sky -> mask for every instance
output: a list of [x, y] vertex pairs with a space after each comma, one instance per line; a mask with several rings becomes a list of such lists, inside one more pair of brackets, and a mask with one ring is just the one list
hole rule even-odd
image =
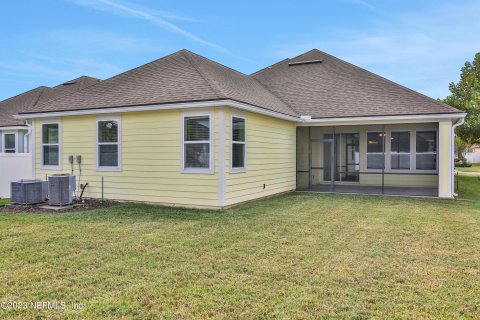
[[473, 60], [475, 53], [480, 51], [480, 0], [453, 1], [441, 0], [404, 1], [398, 0], [300, 0], [292, 1], [270, 0], [244, 1], [114, 0], [48, 0], [36, 1], [3, 1], [0, 5], [0, 101], [41, 85], [53, 86], [84, 75], [105, 79], [182, 49], [186, 49], [248, 74], [286, 58], [291, 58], [313, 48], [321, 50], [434, 98], [443, 98], [449, 94], [448, 83], [458, 81], [461, 68], [467, 60]]

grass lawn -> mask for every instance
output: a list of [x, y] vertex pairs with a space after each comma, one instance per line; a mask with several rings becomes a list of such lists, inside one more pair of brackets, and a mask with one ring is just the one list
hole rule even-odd
[[0, 206], [3, 206], [10, 203], [10, 200], [8, 199], [3, 198], [2, 200], [0, 197]]
[[480, 174], [480, 163], [475, 163], [474, 165], [473, 163], [471, 167], [455, 167], [455, 170], [457, 170], [461, 172], [479, 172]]
[[[473, 176], [461, 176], [460, 184], [462, 201], [451, 201], [368, 196], [356, 196], [295, 193], [250, 203], [224, 211], [193, 210], [134, 204], [127, 204], [112, 208], [80, 213], [31, 215], [0, 214], [0, 301], [66, 301], [67, 309], [58, 311], [25, 309], [21, 310], [0, 309], [0, 318], [28, 319], [32, 318], [125, 319], [256, 318], [409, 318], [480, 318], [480, 180]], [[70, 303], [82, 303], [83, 309], [73, 310]]]

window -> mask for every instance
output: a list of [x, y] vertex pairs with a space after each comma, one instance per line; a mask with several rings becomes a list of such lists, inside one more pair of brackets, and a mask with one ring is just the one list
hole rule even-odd
[[60, 129], [58, 123], [49, 123], [42, 125], [42, 165], [49, 167], [60, 167]]
[[212, 137], [210, 116], [201, 116], [183, 117], [183, 169], [192, 172], [201, 172], [210, 171], [212, 159], [211, 160], [212, 146]]
[[391, 169], [401, 169], [410, 170], [410, 132], [391, 132]]
[[5, 134], [3, 135], [4, 139], [4, 147], [3, 149], [4, 153], [15, 153], [16, 151], [16, 134], [14, 133]]
[[367, 135], [367, 169], [384, 169], [384, 133], [380, 132], [368, 132]]
[[421, 132], [419, 130], [416, 134], [416, 170], [436, 170], [437, 152], [437, 137], [435, 131], [425, 131]]
[[110, 168], [117, 169], [120, 167], [119, 154], [119, 120], [104, 120], [98, 121], [97, 134], [98, 139], [97, 162], [97, 167], [102, 169], [106, 169]]
[[246, 137], [245, 119], [237, 117], [232, 117], [232, 135], [231, 140], [232, 138], [231, 151], [231, 167], [233, 170], [244, 169], [246, 168], [246, 140], [245, 135]]

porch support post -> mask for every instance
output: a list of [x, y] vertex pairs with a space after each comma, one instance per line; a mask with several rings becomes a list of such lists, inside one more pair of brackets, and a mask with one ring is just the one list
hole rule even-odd
[[332, 158], [333, 160], [331, 164], [331, 191], [335, 193], [335, 182], [337, 170], [337, 152], [336, 133], [335, 126], [332, 126], [332, 150], [333, 156]]
[[452, 189], [452, 179], [453, 175], [452, 164], [453, 159], [452, 158], [453, 151], [452, 146], [452, 124], [450, 120], [449, 120], [439, 122], [438, 139], [438, 195], [441, 198], [453, 198]]
[[383, 160], [382, 171], [382, 187], [381, 185], [382, 194], [386, 193], [385, 192], [385, 186], [384, 182], [385, 182], [384, 178], [385, 170], [385, 161], [386, 163], [385, 154], [385, 145], [386, 141], [385, 126], [383, 123], [382, 128], [382, 156]]
[[312, 161], [312, 150], [311, 131], [311, 127], [308, 127], [308, 191], [311, 191], [311, 179], [312, 171], [311, 173]]

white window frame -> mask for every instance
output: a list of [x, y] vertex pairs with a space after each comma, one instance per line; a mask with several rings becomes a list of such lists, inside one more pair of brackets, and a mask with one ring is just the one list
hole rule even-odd
[[[393, 172], [408, 172], [412, 171], [412, 141], [413, 143], [412, 135], [412, 131], [410, 130], [394, 129], [393, 130], [389, 130], [387, 136], [388, 145], [389, 159], [389, 164], [388, 168]], [[400, 155], [404, 155], [408, 154], [409, 156], [409, 168], [407, 169], [396, 168], [392, 168], [392, 148], [391, 149], [392, 135], [392, 134], [396, 133], [408, 133], [409, 135], [409, 143], [410, 149], [408, 153], [404, 152], [400, 152], [394, 153]]]
[[[247, 122], [246, 117], [240, 114], [238, 114], [232, 113], [230, 117], [230, 173], [245, 173], [247, 170]], [[244, 120], [245, 128], [245, 141], [241, 142], [242, 141], [234, 141], [233, 138], [233, 119], [235, 118], [242, 119]], [[233, 145], [235, 144], [243, 144], [244, 146], [244, 167], [233, 167]]]
[[[97, 117], [95, 124], [96, 124], [96, 171], [122, 171], [122, 129], [121, 118], [118, 116], [109, 116], [107, 117]], [[109, 121], [113, 121], [117, 122], [117, 138], [118, 136], [117, 142], [99, 142], [99, 122], [107, 122]], [[118, 149], [117, 158], [118, 156], [117, 162], [117, 166], [99, 166], [100, 156], [100, 145], [117, 145], [117, 151]]]
[[18, 145], [18, 132], [16, 131], [2, 131], [1, 134], [1, 144], [2, 148], [1, 152], [6, 154], [6, 150], [14, 150], [12, 149], [7, 149], [5, 145], [5, 136], [8, 135], [12, 135], [12, 133], [15, 137], [15, 146], [14, 153], [18, 153], [19, 152]]
[[[200, 111], [182, 112], [180, 119], [181, 123], [180, 128], [181, 144], [180, 153], [181, 151], [180, 158], [181, 163], [180, 165], [181, 169], [181, 173], [211, 174], [214, 174], [214, 162], [215, 158], [214, 139], [214, 124], [215, 124], [213, 111], [209, 110], [204, 111]], [[209, 168], [185, 168], [185, 144], [194, 144], [197, 143], [209, 143]], [[192, 117], [209, 117], [209, 140], [193, 141], [185, 141], [185, 118], [189, 118]]]
[[[439, 141], [438, 130], [437, 128], [427, 129], [420, 128], [415, 130], [414, 135], [414, 166], [413, 168], [415, 172], [424, 173], [431, 173], [436, 172], [438, 173], [439, 160], [438, 156], [439, 148]], [[416, 148], [417, 143], [416, 142], [416, 137], [418, 132], [433, 132], [435, 133], [436, 141], [435, 152], [427, 152], [417, 153]], [[416, 162], [417, 154], [435, 154], [436, 156], [435, 165], [435, 169], [417, 169], [416, 166]]]
[[[428, 127], [423, 127], [419, 126], [414, 128], [410, 127], [403, 129], [401, 127], [393, 128], [386, 128], [385, 131], [386, 136], [385, 145], [385, 173], [406, 173], [429, 174], [433, 174], [438, 173], [438, 155], [439, 145], [438, 128]], [[436, 132], [437, 142], [437, 154], [436, 169], [428, 170], [416, 169], [416, 132]], [[391, 169], [391, 132], [410, 132], [410, 169]], [[370, 172], [375, 173], [382, 172], [382, 169], [371, 169], [367, 167], [368, 143], [368, 133], [382, 132], [381, 128], [376, 130], [372, 129], [373, 130], [364, 131], [364, 143], [363, 143], [365, 150], [365, 164], [360, 166], [364, 168], [365, 172]]]
[[383, 168], [368, 168], [368, 155], [370, 154], [383, 155], [384, 153], [384, 168], [386, 171], [387, 167], [387, 160], [386, 162], [387, 156], [387, 131], [386, 129], [384, 133], [383, 131], [383, 140], [384, 148], [385, 146], [384, 152], [368, 152], [368, 134], [371, 133], [382, 133], [382, 129], [378, 129], [380, 130], [376, 130], [366, 131], [365, 138], [366, 147], [365, 150], [366, 153], [365, 158], [365, 167], [366, 171], [375, 172], [382, 172]]
[[[41, 158], [40, 160], [41, 166], [42, 169], [51, 170], [62, 170], [62, 130], [61, 121], [59, 120], [51, 120], [53, 121], [49, 121], [41, 122], [40, 129], [40, 146], [41, 150], [40, 154]], [[58, 143], [54, 144], [44, 144], [43, 141], [43, 126], [46, 125], [51, 125], [49, 124], [54, 124], [58, 125]], [[57, 166], [49, 165], [44, 165], [44, 146], [58, 146], [59, 153], [58, 157], [59, 157]]]

